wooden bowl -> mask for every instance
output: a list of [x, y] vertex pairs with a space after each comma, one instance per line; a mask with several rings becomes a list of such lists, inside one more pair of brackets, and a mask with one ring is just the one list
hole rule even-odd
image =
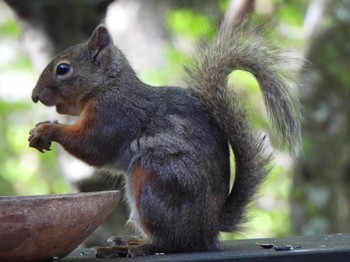
[[114, 209], [120, 200], [121, 195], [119, 191], [103, 191], [99, 192], [83, 193], [57, 195], [29, 196], [8, 196], [0, 197], [0, 261], [45, 261], [49, 260], [53, 257], [64, 257], [73, 250], [99, 226], [103, 221]]

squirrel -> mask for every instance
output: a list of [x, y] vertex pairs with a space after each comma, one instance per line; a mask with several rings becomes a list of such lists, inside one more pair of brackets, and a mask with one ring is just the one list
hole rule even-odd
[[[129, 245], [129, 252], [133, 255], [216, 250], [221, 248], [218, 239], [219, 233], [237, 231], [246, 220], [246, 210], [271, 168], [272, 155], [266, 148], [265, 136], [253, 129], [241, 97], [231, 88], [227, 87], [228, 75], [235, 70], [244, 70], [251, 73], [258, 81], [271, 122], [283, 144], [292, 149], [298, 148], [300, 141], [300, 117], [298, 100], [289, 87], [284, 65], [291, 61], [262, 37], [260, 29], [246, 20], [233, 23], [223, 22], [216, 36], [211, 40], [204, 40], [199, 43], [193, 57], [184, 67], [184, 79], [187, 87], [154, 87], [141, 82], [125, 56], [113, 43], [112, 38], [104, 25], [98, 25], [88, 41], [74, 46], [59, 54], [43, 71], [32, 93], [32, 99], [35, 103], [39, 101], [46, 106], [55, 106], [58, 113], [80, 117], [75, 124], [69, 125], [51, 121], [41, 122], [29, 132], [29, 146], [43, 152], [50, 150], [51, 142], [56, 142], [75, 157], [94, 167], [106, 167], [125, 171], [126, 197], [130, 207], [130, 220], [146, 237], [139, 245]], [[235, 177], [230, 189], [230, 146], [235, 157]]]

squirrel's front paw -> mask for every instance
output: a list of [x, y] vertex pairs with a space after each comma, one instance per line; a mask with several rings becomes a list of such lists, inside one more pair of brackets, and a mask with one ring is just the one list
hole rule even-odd
[[41, 122], [37, 124], [34, 128], [30, 130], [29, 135], [30, 135], [28, 139], [29, 143], [29, 146], [35, 148], [41, 152], [43, 153], [45, 149], [46, 150], [49, 151], [50, 149], [52, 139], [53, 129], [58, 123], [57, 121], [52, 121], [54, 122], [48, 121], [44, 121], [46, 122]]

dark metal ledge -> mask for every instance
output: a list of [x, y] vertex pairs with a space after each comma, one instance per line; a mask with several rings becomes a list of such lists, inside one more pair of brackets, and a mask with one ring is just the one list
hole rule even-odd
[[248, 262], [255, 261], [263, 262], [280, 261], [286, 262], [291, 261], [301, 261], [305, 262], [313, 261], [321, 262], [325, 261], [350, 262], [350, 234], [338, 234], [334, 235], [311, 236], [303, 237], [276, 238], [264, 239], [253, 239], [230, 241], [226, 241], [222, 242], [224, 247], [222, 251], [211, 252], [189, 253], [171, 254], [137, 257], [131, 259], [125, 258], [105, 259], [95, 258], [95, 253], [93, 249], [77, 249], [65, 258], [59, 261], [65, 262], [80, 261], [86, 262], [91, 261], [117, 261], [121, 262], [126, 261], [132, 262], [143, 261], [231, 261], [244, 261]]

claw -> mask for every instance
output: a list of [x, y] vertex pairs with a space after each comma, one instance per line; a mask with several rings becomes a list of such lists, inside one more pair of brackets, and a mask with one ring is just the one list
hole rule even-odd
[[135, 256], [133, 252], [131, 250], [130, 252], [130, 248], [127, 253], [127, 256], [125, 257], [130, 258], [134, 258]]

